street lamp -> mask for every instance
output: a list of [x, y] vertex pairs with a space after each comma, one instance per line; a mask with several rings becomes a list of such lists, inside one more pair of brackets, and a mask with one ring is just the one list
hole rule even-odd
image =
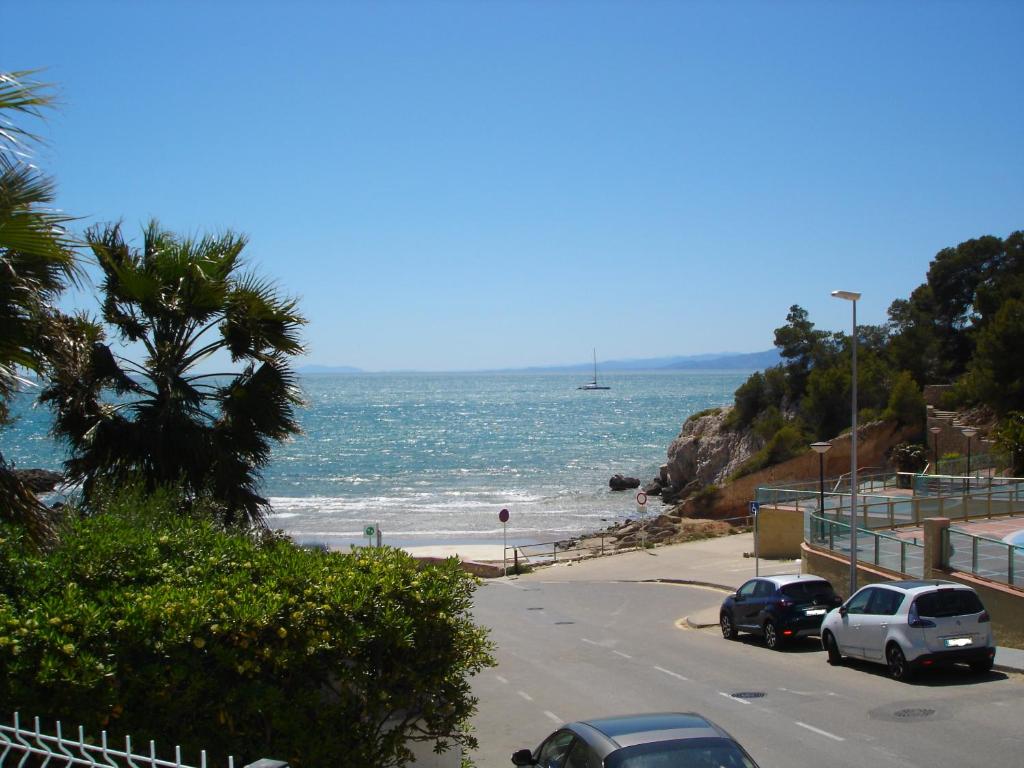
[[966, 474], [969, 478], [971, 475], [971, 439], [977, 434], [978, 430], [972, 427], [964, 427], [961, 431], [964, 436], [967, 437], [967, 461]]
[[832, 297], [850, 301], [852, 305], [852, 369], [851, 378], [852, 382], [851, 409], [851, 501], [850, 524], [850, 562], [849, 595], [853, 594], [857, 587], [857, 522], [856, 518], [857, 496], [857, 336], [856, 302], [861, 298], [861, 293], [837, 290], [830, 293]]
[[824, 515], [824, 473], [823, 460], [824, 454], [828, 452], [833, 445], [829, 442], [814, 442], [810, 446], [819, 456], [819, 488], [820, 504], [819, 508], [822, 515]]
[[828, 442], [815, 442], [809, 446], [819, 455], [819, 514], [822, 519], [819, 525], [820, 535], [824, 538], [825, 526], [824, 473], [824, 454], [831, 449], [832, 444]]
[[933, 426], [929, 430], [934, 436], [933, 446], [934, 464], [934, 469], [933, 474], [939, 474], [939, 464], [938, 441], [938, 436], [942, 431], [941, 427]]

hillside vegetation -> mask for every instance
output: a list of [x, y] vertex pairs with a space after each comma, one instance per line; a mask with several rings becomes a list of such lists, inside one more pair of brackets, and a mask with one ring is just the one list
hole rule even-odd
[[[1024, 441], [1024, 302], [1024, 232], [1018, 230], [1004, 239], [992, 236], [969, 240], [939, 252], [930, 264], [925, 280], [908, 298], [895, 300], [888, 309], [888, 322], [882, 325], [860, 325], [857, 329], [858, 376], [858, 422], [863, 423], [882, 418], [894, 421], [898, 427], [924, 427], [925, 408], [921, 390], [928, 384], [950, 384], [946, 408], [984, 407], [995, 415], [997, 445], [1019, 463]], [[811, 441], [831, 439], [850, 427], [851, 384], [851, 338], [847, 333], [818, 330], [802, 307], [793, 304], [782, 327], [775, 329], [775, 344], [784, 362], [752, 375], [737, 389], [727, 425], [733, 429], [750, 429], [764, 441], [764, 447], [753, 455], [736, 475], [741, 476], [800, 454]]]

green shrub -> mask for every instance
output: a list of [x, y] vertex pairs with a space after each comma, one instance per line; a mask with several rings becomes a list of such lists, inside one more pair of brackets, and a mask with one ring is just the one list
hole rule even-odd
[[1024, 412], [1018, 411], [1010, 411], [998, 424], [994, 433], [996, 448], [1010, 458], [1011, 472], [1014, 477], [1021, 477], [1024, 473]]
[[882, 409], [870, 408], [863, 408], [858, 413], [858, 424], [862, 425], [883, 420], [885, 417], [885, 413]]
[[765, 376], [759, 372], [755, 372], [734, 392], [734, 407], [727, 416], [725, 426], [730, 429], [739, 429], [747, 427], [766, 405], [766, 383]]
[[440, 744], [474, 745], [465, 727], [475, 708], [468, 678], [493, 662], [485, 631], [474, 625], [469, 614], [476, 582], [452, 560], [422, 568], [406, 553], [387, 547], [341, 554], [302, 549], [279, 537], [260, 540], [222, 530], [207, 520], [179, 515], [175, 494], [161, 493], [149, 500], [129, 493], [105, 504], [106, 513], [71, 523], [58, 549], [46, 554], [30, 554], [17, 531], [4, 529], [0, 543], [0, 695], [3, 708], [83, 724], [91, 734], [103, 727], [114, 733], [179, 744], [193, 754], [204, 748], [215, 763], [232, 753], [244, 763], [263, 756], [285, 759], [295, 766], [393, 766], [410, 758], [405, 742], [409, 735]]
[[698, 412], [691, 415], [686, 419], [686, 423], [697, 420], [704, 417], [721, 413], [722, 409], [721, 407], [713, 407]]
[[798, 455], [808, 448], [808, 440], [798, 423], [786, 422], [775, 433], [763, 448], [753, 455], [737, 469], [729, 479], [735, 480], [758, 471], [772, 465], [780, 463]]
[[923, 428], [926, 416], [926, 404], [922, 393], [909, 372], [903, 371], [895, 378], [885, 412], [885, 417], [896, 420], [901, 426], [918, 426]]
[[769, 406], [761, 413], [756, 418], [751, 426], [754, 433], [767, 443], [787, 423], [777, 406]]
[[897, 470], [901, 472], [921, 472], [927, 464], [927, 448], [922, 444], [902, 443], [893, 447], [890, 451], [890, 457]]

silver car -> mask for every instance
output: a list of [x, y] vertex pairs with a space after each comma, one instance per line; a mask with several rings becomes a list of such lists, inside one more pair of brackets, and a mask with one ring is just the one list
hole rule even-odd
[[821, 639], [831, 664], [840, 663], [845, 656], [886, 664], [892, 677], [898, 680], [908, 680], [917, 670], [945, 664], [966, 663], [976, 673], [988, 672], [994, 664], [995, 647], [990, 618], [976, 592], [966, 585], [945, 581], [906, 580], [876, 583], [859, 590], [839, 607], [828, 613], [821, 626]]
[[701, 715], [693, 713], [652, 713], [599, 718], [565, 724], [546, 739], [534, 750], [522, 749], [512, 754], [513, 765], [540, 768], [728, 768], [757, 768], [755, 762], [727, 732]]

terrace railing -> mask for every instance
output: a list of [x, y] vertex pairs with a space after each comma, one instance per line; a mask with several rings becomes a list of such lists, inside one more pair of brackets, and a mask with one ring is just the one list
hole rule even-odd
[[[991, 474], [993, 470], [1004, 468], [1008, 466], [1007, 457], [994, 453], [973, 453], [970, 462], [970, 474], [975, 475], [983, 473]], [[949, 475], [960, 476], [968, 474], [967, 460], [966, 456], [940, 459], [937, 464], [937, 473], [941, 475]]]
[[[920, 525], [922, 520], [935, 517], [947, 517], [957, 521], [1024, 514], [1024, 480], [1017, 478], [952, 478], [936, 477], [931, 495], [923, 493], [909, 497], [905, 495], [885, 495], [869, 492], [867, 486], [858, 492], [857, 515], [860, 526], [871, 530]], [[809, 491], [806, 484], [799, 484], [795, 487], [759, 487], [756, 499], [763, 505], [788, 507], [811, 512], [840, 521], [849, 519], [851, 498], [849, 493], [824, 492], [824, 510], [820, 502], [820, 490]]]
[[1016, 546], [997, 540], [971, 534], [951, 528], [944, 531], [946, 560], [947, 567], [1011, 586], [1024, 585], [1024, 574], [1019, 574], [1019, 570], [1024, 564], [1024, 547]]
[[[873, 565], [915, 578], [923, 578], [924, 568], [924, 546], [922, 542], [857, 526], [857, 558], [859, 562]], [[846, 523], [809, 513], [804, 538], [812, 545], [850, 558], [850, 525]]]

